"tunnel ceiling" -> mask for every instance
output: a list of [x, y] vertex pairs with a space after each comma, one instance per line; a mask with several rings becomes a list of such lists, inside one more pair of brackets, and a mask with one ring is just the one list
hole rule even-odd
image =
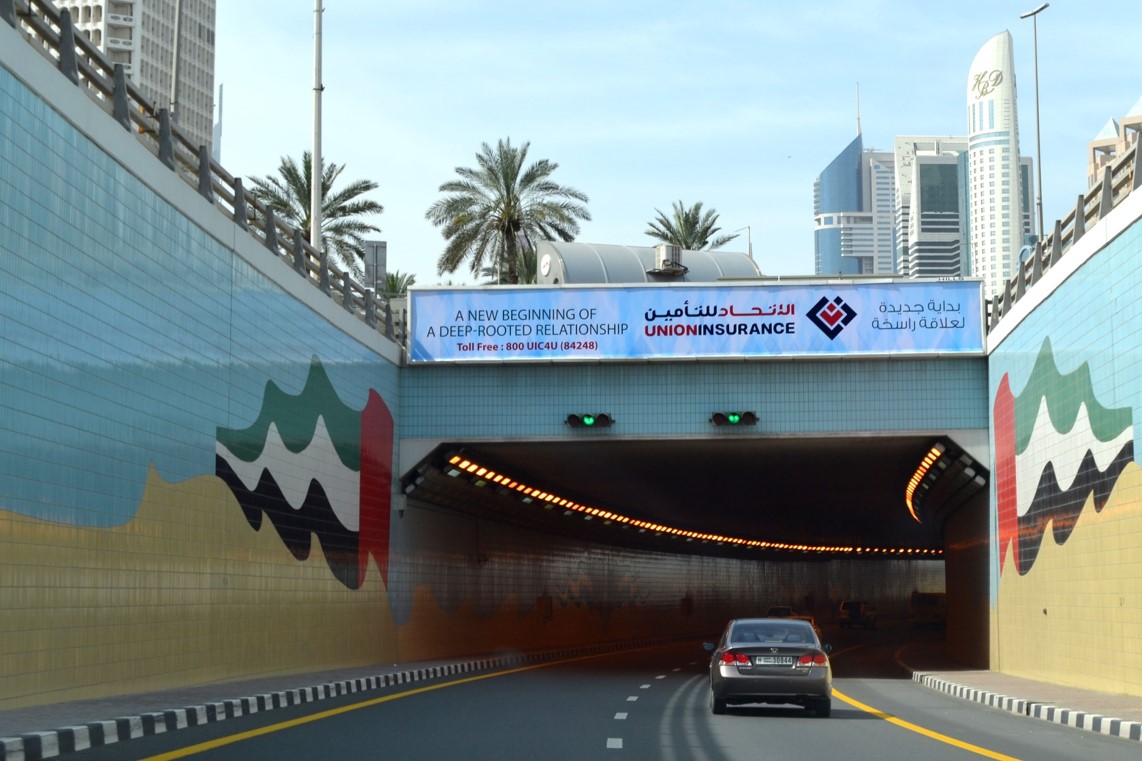
[[[444, 443], [401, 479], [408, 495], [407, 509], [445, 508], [566, 536], [627, 546], [692, 553], [736, 556], [758, 552], [803, 558], [805, 553], [748, 548], [722, 542], [666, 535], [552, 506], [544, 501], [522, 502], [518, 493], [464, 473], [450, 478], [447, 457], [455, 453], [525, 484], [580, 504], [635, 519], [689, 531], [787, 544], [837, 547], [943, 549], [943, 523], [960, 505], [986, 487], [983, 470], [946, 438], [935, 436], [900, 436], [793, 438], [742, 437], [686, 440], [612, 440], [594, 431], [590, 437], [556, 441]], [[910, 480], [935, 443], [946, 449], [917, 493], [919, 523], [911, 516], [904, 496]]]

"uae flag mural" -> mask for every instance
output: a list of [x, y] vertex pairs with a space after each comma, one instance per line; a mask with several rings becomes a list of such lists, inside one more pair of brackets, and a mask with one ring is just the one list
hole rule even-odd
[[995, 439], [995, 477], [998, 521], [998, 549], [1001, 575], [1009, 548], [1018, 574], [1027, 574], [1032, 567], [1049, 526], [1054, 541], [1061, 546], [1067, 541], [1086, 502], [1092, 498], [1095, 511], [1101, 511], [1126, 465], [1134, 459], [1132, 410], [1128, 408], [1109, 409], [1097, 401], [1086, 362], [1065, 376], [1058, 371], [1049, 341], [1044, 341], [1026, 386], [1018, 396], [1013, 395], [1008, 374], [1002, 377], [993, 404], [993, 427]]
[[370, 555], [375, 561], [387, 586], [394, 425], [391, 414], [380, 396], [372, 389], [361, 413], [342, 403], [319, 360], [313, 359], [305, 387], [297, 397], [285, 393], [271, 381], [267, 383], [259, 418], [244, 430], [217, 428], [216, 475], [230, 487], [252, 528], [259, 531], [267, 520], [297, 561], [307, 560], [315, 550], [322, 553], [332, 573], [345, 586], [356, 590], [364, 583]]

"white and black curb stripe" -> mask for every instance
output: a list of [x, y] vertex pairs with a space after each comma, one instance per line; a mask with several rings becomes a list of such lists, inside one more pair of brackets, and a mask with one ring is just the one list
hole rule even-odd
[[126, 717], [0, 739], [0, 761], [39, 761], [58, 757], [62, 753], [68, 753], [223, 720], [355, 693], [459, 674], [514, 667], [538, 662], [666, 643], [662, 639], [651, 642], [627, 643], [564, 650], [539, 654], [524, 654], [419, 668], [346, 680], [308, 687]]
[[1142, 722], [1118, 719], [1002, 695], [961, 685], [921, 672], [915, 672], [912, 679], [927, 687], [961, 698], [1013, 713], [1110, 736], [1142, 742]]

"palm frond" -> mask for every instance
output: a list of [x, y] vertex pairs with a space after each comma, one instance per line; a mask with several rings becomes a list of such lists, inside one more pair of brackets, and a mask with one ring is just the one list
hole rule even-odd
[[[346, 166], [322, 161], [321, 174], [321, 240], [323, 248], [330, 253], [340, 267], [360, 279], [363, 273], [361, 263], [364, 253], [364, 234], [381, 232], [381, 228], [365, 221], [364, 217], [382, 214], [385, 208], [378, 202], [363, 196], [379, 187], [376, 182], [369, 180], [355, 180], [333, 191]], [[312, 152], [303, 151], [300, 163], [290, 156], [282, 156], [276, 175], [250, 178], [251, 193], [284, 221], [298, 228], [306, 239], [310, 238], [311, 224]]]
[[453, 273], [467, 260], [472, 273], [484, 277], [502, 278], [511, 283], [534, 281], [534, 250], [529, 244], [521, 245], [518, 235], [527, 240], [558, 237], [572, 241], [579, 231], [578, 220], [591, 220], [585, 205], [590, 199], [581, 191], [556, 184], [548, 178], [559, 166], [545, 159], [527, 164], [529, 142], [514, 148], [509, 138], [500, 140], [495, 147], [484, 142], [476, 155], [476, 168], [456, 167], [457, 178], [442, 183], [438, 190], [446, 195], [432, 204], [426, 212], [425, 218], [441, 229], [446, 245], [437, 262], [438, 274]]

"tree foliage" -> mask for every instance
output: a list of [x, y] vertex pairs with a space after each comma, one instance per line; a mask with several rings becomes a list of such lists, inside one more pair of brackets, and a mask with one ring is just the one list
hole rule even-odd
[[687, 209], [681, 200], [673, 204], [673, 214], [669, 217], [656, 207], [657, 218], [650, 222], [645, 234], [654, 238], [661, 242], [677, 246], [683, 249], [692, 251], [717, 249], [738, 237], [735, 233], [714, 237], [719, 232], [717, 211], [710, 209], [703, 212], [703, 202], [697, 202]]
[[579, 220], [591, 220], [585, 205], [590, 199], [580, 191], [556, 183], [550, 179], [559, 165], [544, 159], [526, 165], [530, 142], [514, 148], [509, 139], [500, 139], [494, 149], [486, 142], [476, 155], [476, 168], [456, 167], [458, 178], [444, 183], [438, 189], [446, 195], [427, 209], [426, 218], [442, 230], [446, 245], [437, 262], [438, 274], [453, 273], [467, 260], [471, 273], [478, 276], [488, 268], [513, 284], [520, 282], [521, 249], [531, 247], [537, 239], [572, 241], [579, 232]]
[[[366, 222], [362, 218], [383, 212], [383, 205], [361, 196], [378, 188], [377, 183], [369, 180], [356, 180], [335, 191], [334, 186], [346, 166], [322, 161], [321, 175], [321, 239], [323, 247], [359, 280], [363, 279], [364, 234], [379, 233], [380, 228]], [[250, 178], [252, 194], [284, 220], [300, 229], [306, 240], [310, 239], [311, 223], [312, 153], [305, 150], [300, 165], [292, 157], [282, 156], [277, 175]]]
[[415, 274], [407, 273], [402, 273], [398, 271], [386, 273], [385, 287], [385, 291], [384, 295], [390, 297], [406, 295], [409, 287], [414, 286], [416, 278]]

